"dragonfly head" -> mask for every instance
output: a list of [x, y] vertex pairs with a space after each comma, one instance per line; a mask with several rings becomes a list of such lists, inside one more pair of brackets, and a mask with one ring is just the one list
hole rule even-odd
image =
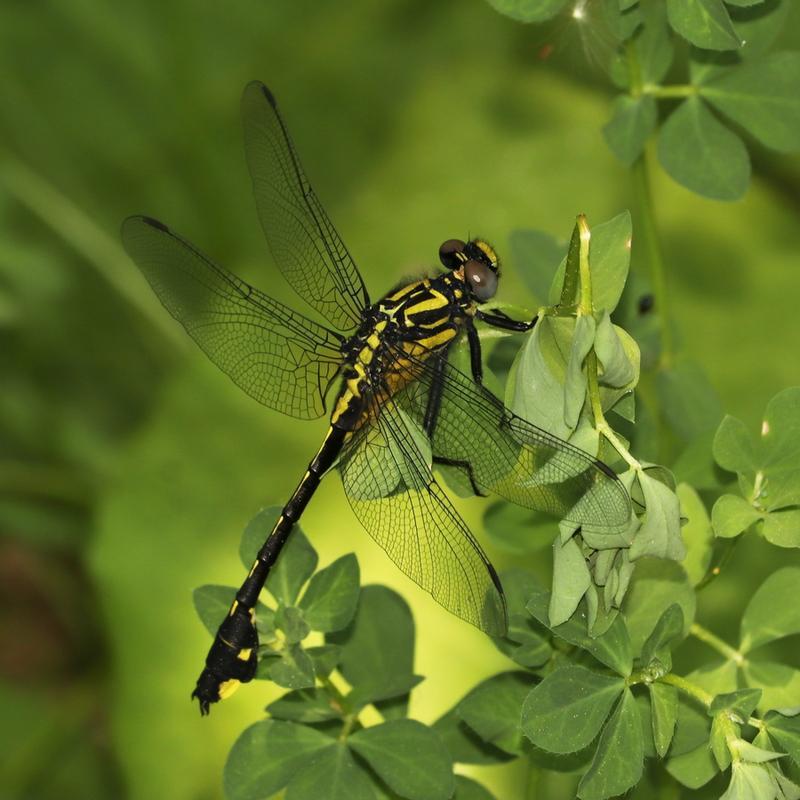
[[439, 249], [440, 260], [445, 267], [452, 270], [462, 270], [463, 279], [468, 286], [472, 295], [477, 302], [482, 303], [488, 301], [495, 295], [499, 278], [499, 264], [497, 256], [493, 248], [485, 241], [478, 239], [472, 240], [466, 243], [457, 239], [452, 239], [444, 242]]

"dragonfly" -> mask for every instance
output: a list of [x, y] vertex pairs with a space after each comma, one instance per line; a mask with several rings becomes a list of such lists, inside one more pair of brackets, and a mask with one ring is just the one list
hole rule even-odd
[[[448, 239], [438, 250], [442, 269], [432, 276], [404, 282], [373, 303], [357, 266], [310, 185], [272, 92], [257, 80], [246, 86], [241, 101], [246, 156], [259, 218], [272, 256], [287, 282], [327, 324], [316, 322], [231, 274], [166, 225], [148, 216], [130, 216], [121, 227], [124, 246], [166, 308], [214, 363], [244, 391], [265, 406], [294, 418], [313, 419], [329, 414], [328, 431], [254, 561], [214, 639], [194, 691], [202, 713], [255, 676], [259, 644], [254, 610], [269, 573], [324, 475], [336, 466], [355, 517], [401, 570], [449, 611], [495, 638], [507, 631], [507, 610], [501, 582], [490, 561], [434, 475], [434, 468], [456, 468], [479, 496], [494, 493], [520, 505], [547, 512], [593, 533], [619, 533], [627, 527], [631, 513], [629, 496], [610, 466], [519, 417], [484, 387], [478, 323], [513, 332], [529, 331], [537, 320], [521, 321], [481, 307], [495, 296], [500, 276], [498, 256], [484, 239]], [[471, 375], [453, 365], [447, 355], [460, 336], [467, 337]]]

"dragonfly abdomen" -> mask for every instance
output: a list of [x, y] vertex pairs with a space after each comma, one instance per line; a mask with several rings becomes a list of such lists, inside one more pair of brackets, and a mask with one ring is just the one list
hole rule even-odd
[[318, 486], [322, 477], [335, 461], [347, 436], [347, 431], [341, 427], [331, 426], [321, 446], [291, 497], [284, 507], [270, 534], [261, 548], [225, 619], [219, 628], [192, 696], [198, 699], [202, 713], [207, 714], [211, 704], [232, 694], [239, 685], [251, 681], [255, 675], [259, 642], [256, 624], [255, 607], [266, 580], [294, 525], [299, 519]]

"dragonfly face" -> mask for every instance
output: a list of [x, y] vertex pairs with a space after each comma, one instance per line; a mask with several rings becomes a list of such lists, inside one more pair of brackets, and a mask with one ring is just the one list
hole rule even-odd
[[[260, 82], [247, 85], [242, 100], [246, 152], [259, 218], [275, 261], [290, 285], [327, 323], [317, 323], [227, 272], [162, 223], [142, 215], [124, 221], [122, 233], [124, 245], [166, 307], [210, 358], [243, 390], [267, 407], [297, 418], [314, 419], [326, 413], [326, 393], [338, 377], [342, 380], [324, 440], [266, 540], [216, 635], [194, 693], [203, 711], [255, 674], [258, 643], [254, 609], [269, 572], [324, 474], [337, 464], [350, 506], [367, 531], [405, 573], [448, 610], [493, 636], [503, 636], [507, 625], [504, 593], [493, 567], [433, 475], [432, 467], [446, 466], [460, 470], [478, 494], [496, 493], [520, 505], [548, 512], [598, 535], [625, 531], [631, 514], [629, 497], [612, 470], [589, 455], [516, 416], [483, 387], [481, 351], [476, 323], [522, 332], [534, 325], [480, 309], [497, 291], [499, 272], [496, 252], [483, 240], [447, 240], [438, 251], [447, 273], [402, 285], [373, 305], [357, 267], [307, 180], [272, 93]], [[462, 331], [469, 343], [471, 376], [460, 371], [448, 362], [448, 349]]]

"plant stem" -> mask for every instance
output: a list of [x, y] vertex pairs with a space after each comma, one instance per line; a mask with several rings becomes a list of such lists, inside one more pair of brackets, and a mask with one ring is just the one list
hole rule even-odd
[[[647, 254], [656, 309], [661, 321], [661, 367], [668, 367], [673, 361], [673, 345], [666, 280], [666, 271], [656, 221], [651, 189], [647, 155], [644, 151], [632, 166], [635, 200], [638, 207], [644, 242]], [[630, 85], [630, 92], [633, 97], [639, 97], [645, 91], [641, 79], [641, 71], [635, 46], [632, 40], [626, 44], [626, 55]]]
[[643, 95], [648, 95], [657, 98], [683, 98], [698, 94], [698, 87], [692, 84], [680, 84], [676, 85], [662, 86], [655, 84], [645, 84], [641, 86], [640, 93]]
[[713, 699], [713, 695], [682, 677], [673, 673], [668, 673], [660, 678], [659, 681], [676, 687], [680, 691], [696, 700], [708, 709]]
[[733, 661], [739, 667], [745, 666], [746, 660], [742, 653], [732, 647], [720, 638], [710, 631], [697, 623], [693, 623], [690, 628], [689, 633], [716, 650], [728, 660]]

